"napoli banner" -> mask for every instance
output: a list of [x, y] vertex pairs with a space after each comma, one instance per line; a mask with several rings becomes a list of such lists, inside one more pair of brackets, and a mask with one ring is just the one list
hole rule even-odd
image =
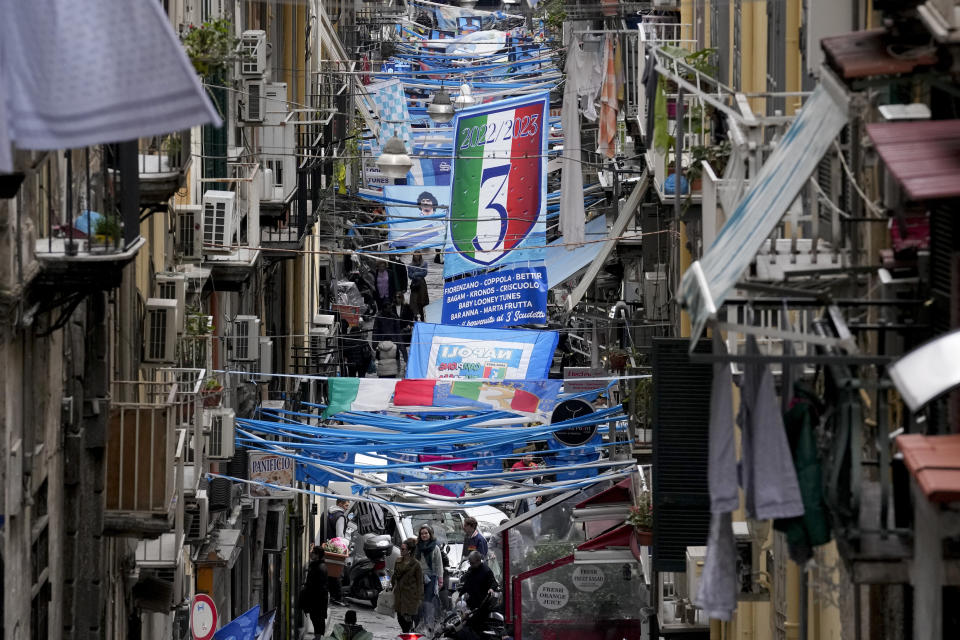
[[467, 332], [461, 327], [416, 322], [412, 335], [406, 377], [437, 379], [538, 380], [547, 379], [559, 337], [557, 332], [521, 330], [474, 328]]
[[547, 286], [546, 266], [530, 267], [516, 266], [479, 275], [445, 282], [443, 290], [442, 324], [497, 328], [528, 324], [546, 324]]
[[388, 203], [386, 209], [389, 227], [388, 240], [393, 248], [415, 249], [441, 246], [444, 241], [447, 213], [449, 209], [450, 193], [449, 187], [439, 188], [421, 186], [395, 185], [384, 186], [384, 196]]
[[452, 193], [450, 228], [446, 241], [444, 275], [449, 277], [517, 262], [544, 260], [548, 119], [550, 94], [543, 92], [471, 108], [458, 114], [454, 123], [454, 143], [455, 157], [451, 181]]

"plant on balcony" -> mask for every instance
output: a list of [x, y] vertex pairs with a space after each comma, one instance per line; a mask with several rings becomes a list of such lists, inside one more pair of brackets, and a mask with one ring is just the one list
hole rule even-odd
[[207, 408], [219, 406], [221, 402], [223, 387], [216, 378], [210, 377], [204, 383], [201, 393], [203, 401], [203, 406]]
[[646, 531], [651, 529], [653, 525], [653, 513], [652, 502], [650, 492], [644, 491], [638, 496], [637, 505], [630, 507], [626, 522], [639, 531]]
[[699, 145], [690, 148], [691, 160], [691, 165], [686, 171], [686, 175], [691, 184], [691, 191], [699, 191], [703, 172], [703, 162], [708, 162], [716, 175], [722, 175], [731, 154], [731, 146], [728, 140], [716, 145]]
[[166, 151], [168, 162], [168, 167], [172, 168], [180, 166], [181, 162], [180, 154], [182, 150], [182, 142], [179, 134], [171, 134], [165, 138], [164, 144]]
[[227, 19], [217, 19], [204, 22], [199, 27], [191, 23], [182, 37], [182, 42], [195, 69], [202, 77], [213, 77], [225, 74], [236, 58], [236, 53], [240, 40], [233, 35], [233, 24]]
[[117, 246], [120, 240], [122, 232], [122, 228], [116, 217], [104, 215], [98, 218], [94, 226], [94, 235], [99, 246], [104, 250]]

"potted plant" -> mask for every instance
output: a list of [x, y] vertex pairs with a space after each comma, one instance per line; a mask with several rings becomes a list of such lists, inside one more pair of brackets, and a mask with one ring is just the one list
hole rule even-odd
[[637, 531], [649, 531], [653, 525], [653, 515], [652, 502], [650, 492], [644, 491], [638, 496], [637, 505], [630, 507], [626, 522], [634, 527]]
[[691, 191], [700, 191], [702, 184], [703, 162], [708, 162], [715, 173], [720, 176], [724, 171], [731, 152], [731, 146], [728, 140], [715, 145], [700, 145], [690, 148], [691, 164], [686, 173], [691, 185]]
[[223, 387], [216, 378], [210, 377], [205, 382], [201, 391], [201, 396], [203, 400], [203, 407], [208, 408], [218, 407], [221, 404]]
[[179, 134], [170, 134], [165, 141], [166, 151], [168, 162], [168, 168], [181, 167], [181, 158], [182, 142]]
[[121, 226], [117, 219], [113, 216], [103, 215], [96, 220], [94, 227], [94, 236], [100, 248], [105, 251], [117, 246], [120, 240], [122, 231]]
[[188, 26], [186, 32], [182, 37], [182, 42], [191, 61], [196, 71], [203, 77], [212, 77], [226, 74], [235, 57], [235, 53], [239, 44], [239, 38], [233, 37], [233, 27], [231, 21], [224, 19], [217, 19], [204, 22], [198, 27], [192, 24]]

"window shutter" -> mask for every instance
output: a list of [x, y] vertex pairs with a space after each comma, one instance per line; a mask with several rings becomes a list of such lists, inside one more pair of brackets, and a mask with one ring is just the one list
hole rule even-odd
[[[653, 338], [653, 504], [654, 514], [653, 537], [653, 562], [655, 571], [682, 572], [686, 570], [685, 547], [706, 545], [710, 520], [707, 472], [708, 458], [708, 434], [712, 370], [711, 363], [691, 363], [688, 355], [689, 339]], [[695, 353], [711, 353], [710, 340], [701, 340], [696, 347]]]

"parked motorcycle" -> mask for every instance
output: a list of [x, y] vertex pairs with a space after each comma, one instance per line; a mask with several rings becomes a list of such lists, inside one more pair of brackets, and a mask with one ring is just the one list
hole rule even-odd
[[[432, 636], [412, 632], [399, 634], [395, 640], [500, 640], [504, 637], [505, 623], [503, 615], [496, 610], [496, 604], [499, 600], [499, 593], [485, 599], [481, 607], [475, 610], [471, 610], [467, 608], [465, 599], [459, 600], [454, 607], [454, 611], [447, 616]], [[467, 625], [477, 614], [486, 616], [481, 625]]]
[[389, 587], [390, 581], [386, 560], [393, 550], [393, 544], [389, 535], [364, 534], [354, 543], [361, 547], [364, 556], [359, 558], [355, 548], [354, 552], [355, 558], [353, 562], [345, 573], [344, 588], [344, 598], [353, 601], [361, 601], [376, 608], [379, 593]]

